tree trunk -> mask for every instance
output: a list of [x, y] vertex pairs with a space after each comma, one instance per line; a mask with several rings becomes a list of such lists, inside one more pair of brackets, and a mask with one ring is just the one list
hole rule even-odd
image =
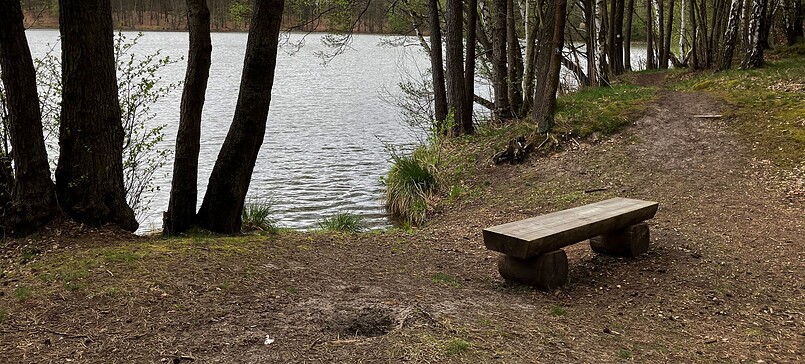
[[790, 46], [795, 44], [803, 39], [803, 20], [801, 0], [785, 0], [783, 12], [783, 21], [787, 44]]
[[[539, 21], [533, 21], [533, 25], [530, 19], [529, 21], [528, 28], [528, 34], [526, 38], [526, 60], [524, 68], [523, 86], [524, 90], [523, 94], [523, 113], [526, 114], [532, 109], [534, 100], [535, 74], [535, 69], [534, 65], [536, 61], [537, 49], [536, 40], [539, 33]], [[537, 1], [536, 7], [541, 6], [540, 1]], [[527, 2], [527, 6], [531, 6], [529, 2]]]
[[653, 42], [654, 34], [654, 30], [652, 6], [652, 0], [646, 0], [646, 26], [647, 46], [647, 50], [646, 69], [655, 69], [656, 65], [654, 55], [654, 47]]
[[690, 43], [691, 48], [690, 53], [690, 68], [695, 70], [699, 68], [697, 49], [698, 26], [696, 16], [696, 0], [690, 0], [689, 9], [689, 20], [691, 32]]
[[452, 130], [453, 135], [462, 135], [462, 126], [465, 122], [465, 105], [466, 100], [464, 84], [465, 84], [463, 65], [463, 6], [461, 0], [447, 0], [446, 25], [446, 93], [448, 105], [448, 109], [453, 113], [454, 124]]
[[116, 77], [111, 10], [109, 2], [102, 0], [73, 1], [61, 0], [59, 4], [59, 16], [62, 45], [62, 78], [63, 92], [60, 129], [60, 152], [56, 174], [56, 190], [60, 206], [69, 216], [79, 222], [95, 226], [112, 223], [126, 230], [135, 231], [138, 225], [133, 212], [126, 202], [123, 180], [122, 152], [124, 138]]
[[256, 0], [254, 8], [247, 43], [239, 95], [232, 124], [214, 166], [203, 202], [197, 216], [197, 220], [200, 226], [215, 232], [232, 234], [240, 232], [242, 212], [256, 160], [264, 138], [274, 78], [278, 46], [278, 38], [285, 0]]
[[634, 0], [629, 0], [626, 7], [625, 14], [626, 20], [625, 18], [624, 51], [624, 70], [632, 70], [631, 59], [631, 51], [632, 29], [632, 18], [634, 11]]
[[442, 53], [442, 41], [441, 28], [438, 5], [439, 0], [428, 0], [429, 9], [431, 60], [432, 79], [434, 94], [435, 119], [437, 128], [440, 132], [447, 133], [444, 123], [447, 117], [448, 112], [445, 87], [445, 82]]
[[553, 26], [552, 48], [550, 54], [550, 61], [548, 71], [545, 75], [546, 80], [544, 89], [541, 93], [543, 97], [541, 100], [535, 100], [534, 111], [534, 118], [538, 125], [538, 133], [548, 133], [554, 127], [554, 115], [556, 104], [556, 94], [558, 90], [560, 69], [561, 69], [562, 50], [564, 46], [564, 32], [567, 14], [566, 15], [567, 0], [559, 0], [555, 2], [555, 6], [553, 14], [548, 15], [554, 17]]
[[687, 16], [686, 12], [687, 0], [681, 0], [680, 15], [679, 45], [679, 55], [680, 59], [686, 59], [686, 52], [687, 54], [686, 45], [686, 40]]
[[597, 0], [596, 11], [596, 31], [598, 43], [598, 48], [596, 56], [598, 72], [599, 86], [609, 86], [609, 76], [607, 58], [607, 44], [606, 42], [608, 30], [606, 26], [606, 4], [604, 0]]
[[664, 53], [661, 62], [662, 68], [667, 69], [670, 57], [671, 51], [671, 41], [673, 28], [674, 18], [674, 6], [675, 0], [669, 0], [669, 8], [667, 14], [666, 29], [664, 33], [664, 44], [663, 49]]
[[493, 114], [493, 118], [498, 121], [504, 121], [511, 118], [511, 109], [510, 102], [508, 98], [507, 75], [507, 27], [506, 23], [507, 5], [507, 0], [493, 0], [493, 10], [494, 17], [491, 40], [492, 42], [492, 83], [494, 95], [495, 109]]
[[758, 68], [764, 66], [764, 49], [760, 41], [760, 32], [763, 26], [762, 23], [764, 21], [765, 11], [767, 0], [752, 0], [752, 17], [750, 20], [750, 43], [751, 47], [747, 54], [742, 66], [743, 69]]
[[476, 38], [478, 11], [477, 0], [469, 0], [468, 11], [467, 47], [465, 63], [465, 95], [466, 99], [464, 103], [465, 110], [464, 113], [465, 117], [462, 123], [462, 129], [465, 134], [470, 134], [474, 132], [474, 128], [472, 115], [473, 115], [475, 81], [476, 45]]
[[16, 173], [11, 194], [11, 210], [5, 222], [14, 233], [25, 234], [46, 223], [54, 216], [57, 210], [54, 185], [50, 178], [50, 171], [43, 136], [43, 131], [36, 82], [36, 73], [25, 34], [22, 9], [18, 0], [0, 0], [0, 68], [7, 98], [8, 114], [7, 124], [12, 146], [11, 155]]
[[615, 63], [614, 69], [616, 74], [622, 74], [624, 71], [624, 39], [623, 34], [625, 5], [623, 0], [617, 0], [614, 19], [615, 19], [612, 30], [615, 34], [613, 47], [615, 49], [613, 62]]
[[211, 62], [210, 13], [205, 0], [187, 0], [189, 38], [188, 62], [181, 105], [179, 128], [177, 134], [175, 157], [169, 206], [163, 222], [163, 232], [167, 235], [176, 235], [184, 232], [195, 223], [197, 196], [198, 163], [202, 114]]
[[514, 4], [513, 0], [507, 0], [506, 26], [507, 36], [507, 62], [508, 66], [507, 71], [507, 80], [508, 96], [512, 117], [518, 118], [522, 115], [518, 115], [522, 105], [523, 94], [522, 85], [523, 70], [522, 69], [522, 52], [516, 30], [516, 23], [514, 15]]
[[718, 70], [726, 70], [731, 68], [739, 27], [740, 17], [742, 10], [743, 0], [732, 0], [727, 31], [724, 38], [723, 51], [721, 58], [721, 63]]

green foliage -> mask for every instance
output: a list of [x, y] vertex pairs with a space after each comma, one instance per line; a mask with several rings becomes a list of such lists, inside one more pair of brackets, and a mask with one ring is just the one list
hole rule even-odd
[[236, 0], [231, 3], [228, 10], [228, 14], [237, 27], [238, 26], [248, 27], [248, 23], [252, 15], [253, 10], [251, 1], [243, 0]]
[[275, 233], [277, 231], [276, 220], [272, 217], [273, 209], [275, 201], [272, 199], [264, 199], [262, 200], [247, 202], [244, 206], [242, 213], [242, 231], [263, 231], [271, 233]]
[[564, 307], [557, 305], [555, 305], [551, 307], [550, 312], [552, 316], [562, 316], [566, 313], [566, 309]]
[[32, 289], [29, 287], [22, 286], [17, 288], [16, 288], [14, 292], [14, 295], [17, 300], [21, 302], [27, 300], [32, 294]]
[[470, 342], [460, 338], [456, 338], [447, 342], [445, 346], [445, 350], [447, 354], [452, 355], [457, 355], [461, 354], [470, 350], [471, 346]]
[[366, 224], [362, 216], [347, 212], [340, 212], [332, 216], [323, 218], [318, 224], [319, 228], [326, 231], [331, 231], [353, 233], [361, 232], [367, 229]]
[[429, 201], [437, 190], [439, 184], [437, 178], [436, 167], [439, 157], [436, 147], [421, 146], [408, 156], [392, 148], [387, 148], [392, 160], [392, 165], [388, 174], [382, 181], [386, 188], [385, 198], [387, 210], [397, 219], [415, 224], [419, 224], [425, 221]]
[[605, 136], [613, 134], [636, 119], [643, 110], [648, 101], [654, 98], [656, 89], [630, 85], [614, 85], [610, 88], [588, 88], [560, 97], [557, 101], [557, 110], [556, 114], [557, 126], [557, 131], [569, 132], [583, 138], [595, 133]]
[[732, 70], [715, 73], [703, 73], [675, 85], [677, 89], [691, 91], [706, 91], [716, 95], [735, 107], [727, 111], [725, 116], [733, 119], [730, 124], [744, 141], [752, 146], [753, 150], [765, 159], [770, 159], [782, 167], [795, 167], [805, 161], [805, 95], [802, 84], [805, 79], [805, 59], [801, 56], [769, 62], [765, 68], [746, 70]]
[[460, 287], [461, 285], [460, 280], [456, 277], [442, 272], [438, 272], [432, 276], [431, 281], [435, 283], [447, 286], [454, 287]]
[[[118, 33], [115, 39], [115, 54], [122, 122], [124, 131], [123, 160], [124, 187], [128, 204], [133, 208], [138, 216], [144, 215], [150, 202], [144, 193], [160, 189], [152, 183], [155, 171], [166, 164], [170, 156], [169, 150], [160, 149], [159, 145], [164, 139], [164, 129], [167, 125], [151, 125], [156, 115], [149, 109], [153, 105], [179, 88], [181, 83], [163, 84], [159, 75], [161, 68], [181, 61], [167, 57], [161, 57], [160, 52], [138, 56], [134, 51], [142, 32], [131, 38], [122, 33]], [[55, 50], [57, 43], [42, 57], [34, 60], [36, 68], [44, 130], [48, 140], [55, 140], [59, 132], [62, 88], [61, 79], [61, 61]], [[58, 156], [58, 144], [54, 142], [47, 143], [52, 158]], [[57, 160], [53, 159], [51, 163], [53, 168]]]

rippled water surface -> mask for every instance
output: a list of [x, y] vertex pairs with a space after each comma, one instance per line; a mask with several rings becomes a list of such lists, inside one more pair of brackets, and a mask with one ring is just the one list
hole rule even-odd
[[[397, 84], [407, 71], [426, 68], [427, 58], [414, 48], [380, 46], [381, 36], [357, 35], [349, 50], [324, 66], [316, 51], [327, 50], [319, 40], [319, 34], [308, 35], [304, 47], [293, 55], [280, 51], [265, 140], [256, 164], [249, 192], [250, 200], [273, 199], [276, 218], [281, 226], [311, 229], [323, 217], [342, 211], [348, 211], [365, 216], [373, 227], [388, 225], [381, 202], [382, 188], [379, 180], [389, 167], [383, 143], [406, 145], [416, 143], [418, 135], [402, 123], [398, 110], [381, 99], [387, 89], [397, 94]], [[199, 203], [205, 191], [208, 178], [233, 116], [237, 98], [247, 34], [243, 33], [214, 33], [212, 37], [213, 46], [212, 63], [203, 117], [200, 158]], [[162, 54], [178, 58], [186, 55], [188, 44], [187, 34], [178, 32], [146, 32], [133, 52], [144, 55], [161, 49]], [[166, 210], [169, 196], [172, 164], [168, 164], [154, 176], [159, 190], [154, 193], [148, 214], [141, 219], [141, 232], [161, 228], [161, 212]], [[167, 124], [165, 141], [161, 147], [173, 150], [178, 123], [181, 91], [177, 91], [152, 108], [157, 115], [154, 124]], [[32, 30], [27, 33], [34, 57], [41, 57], [58, 38], [58, 30]], [[165, 68], [161, 74], [166, 82], [183, 81], [186, 63], [182, 61]], [[292, 39], [300, 39], [301, 35], [292, 35]]]

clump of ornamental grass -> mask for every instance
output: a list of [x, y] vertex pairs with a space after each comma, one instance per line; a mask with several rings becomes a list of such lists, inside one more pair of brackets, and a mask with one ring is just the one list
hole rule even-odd
[[405, 154], [391, 150], [392, 166], [388, 174], [382, 181], [386, 188], [385, 200], [386, 208], [393, 217], [404, 222], [409, 222], [415, 225], [420, 224], [425, 220], [429, 202], [435, 193], [439, 184], [436, 172], [436, 166], [438, 159], [438, 153], [435, 147], [421, 146], [410, 154]]
[[367, 229], [367, 225], [362, 216], [347, 212], [340, 212], [335, 215], [323, 218], [318, 224], [320, 230], [329, 231], [355, 233], [361, 232]]
[[244, 204], [242, 215], [242, 226], [241, 230], [245, 232], [254, 231], [263, 231], [273, 233], [277, 231], [276, 220], [272, 217], [274, 201], [270, 199], [262, 199], [264, 200], [251, 201]]

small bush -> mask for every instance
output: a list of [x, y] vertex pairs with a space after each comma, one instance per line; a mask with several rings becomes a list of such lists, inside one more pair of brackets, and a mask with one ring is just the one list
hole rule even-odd
[[277, 232], [276, 221], [273, 217], [272, 219], [273, 204], [274, 204], [273, 200], [263, 200], [259, 201], [245, 203], [242, 213], [242, 231], [264, 231], [272, 233]]
[[341, 212], [329, 217], [326, 217], [318, 223], [319, 228], [326, 231], [333, 231], [355, 233], [363, 231], [367, 229], [366, 224], [362, 216], [346, 212]]
[[387, 176], [383, 181], [386, 187], [386, 194], [385, 198], [387, 210], [396, 218], [404, 222], [409, 222], [413, 224], [421, 224], [425, 219], [429, 201], [437, 189], [438, 183], [436, 168], [438, 157], [435, 147], [420, 147], [408, 156], [395, 151], [390, 152], [393, 164]]

